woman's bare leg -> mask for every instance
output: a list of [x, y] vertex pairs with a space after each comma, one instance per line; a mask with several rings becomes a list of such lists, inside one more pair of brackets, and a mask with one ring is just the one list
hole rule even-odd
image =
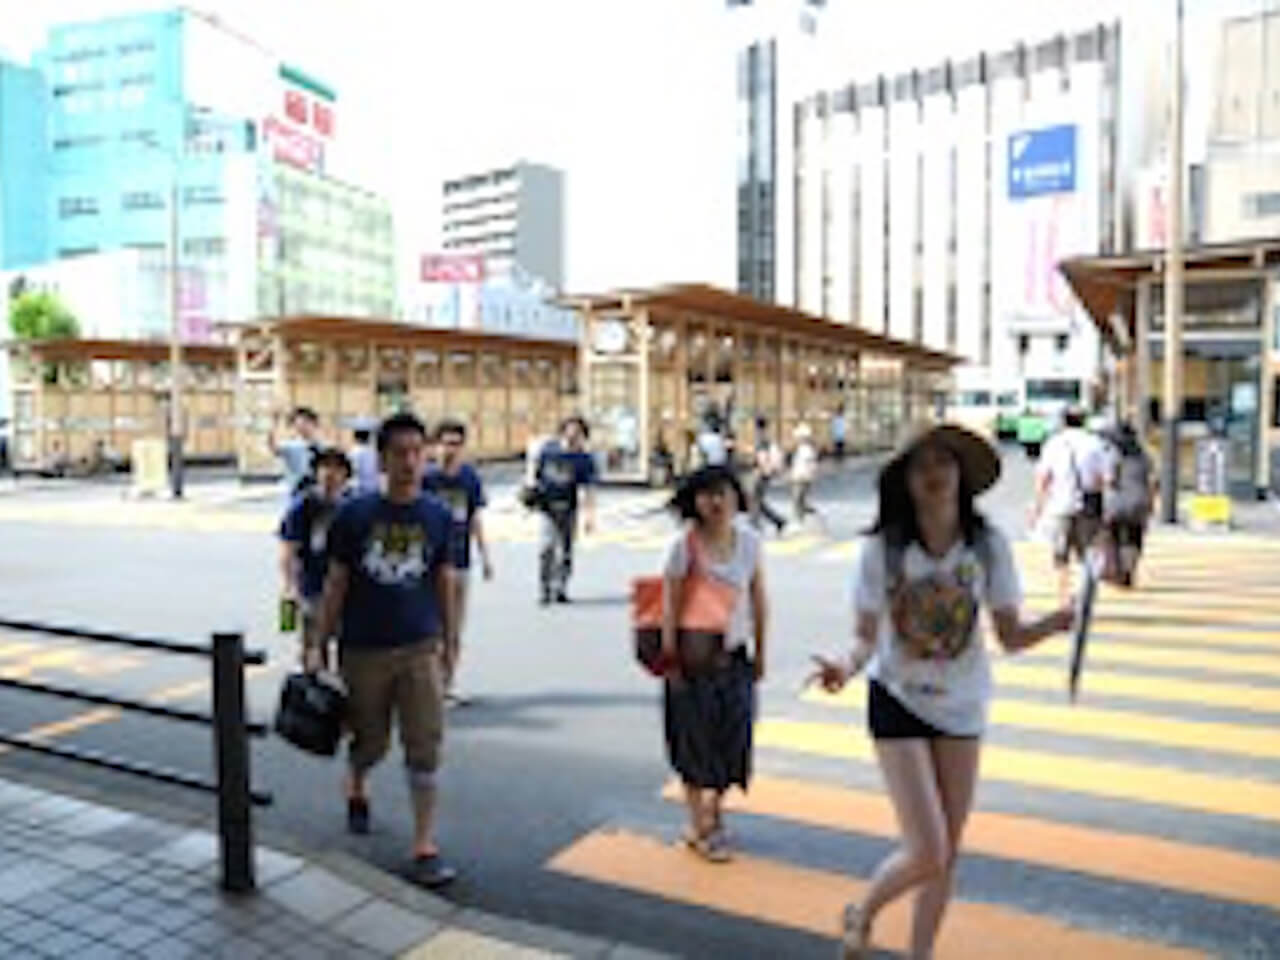
[[913, 918], [910, 956], [915, 960], [929, 960], [933, 954], [933, 945], [952, 892], [954, 868], [964, 827], [972, 805], [979, 767], [980, 743], [978, 739], [943, 739], [932, 740], [931, 745], [938, 786], [945, 817], [950, 855], [942, 874], [931, 879], [920, 890], [916, 900]]
[[879, 865], [873, 875], [860, 907], [863, 916], [869, 924], [883, 907], [912, 887], [929, 881], [943, 874], [950, 856], [947, 829], [933, 758], [928, 741], [922, 739], [878, 740], [875, 745], [880, 767], [898, 820], [902, 845]]

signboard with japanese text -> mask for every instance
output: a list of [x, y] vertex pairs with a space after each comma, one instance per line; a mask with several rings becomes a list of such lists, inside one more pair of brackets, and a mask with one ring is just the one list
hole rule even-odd
[[1032, 198], [1048, 194], [1072, 193], [1076, 190], [1077, 168], [1077, 127], [1073, 124], [1064, 124], [1040, 129], [1017, 131], [1008, 137], [1008, 194], [1011, 199]]
[[481, 254], [424, 254], [420, 261], [420, 280], [425, 283], [461, 283], [482, 284], [486, 277], [486, 266], [485, 257]]

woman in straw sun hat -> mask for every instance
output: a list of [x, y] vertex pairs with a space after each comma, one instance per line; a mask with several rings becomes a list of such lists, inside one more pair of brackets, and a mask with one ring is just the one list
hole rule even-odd
[[991, 687], [991, 672], [978, 614], [983, 603], [989, 608], [1001, 647], [1009, 653], [1022, 650], [1072, 626], [1073, 612], [1068, 607], [1029, 623], [1020, 618], [1021, 588], [1009, 543], [976, 509], [975, 499], [998, 481], [1001, 461], [988, 441], [959, 426], [944, 424], [914, 427], [879, 477], [879, 513], [862, 549], [855, 580], [855, 647], [848, 658], [813, 657], [816, 669], [809, 681], [834, 694], [865, 668], [869, 677], [868, 726], [901, 832], [901, 846], [877, 867], [861, 901], [847, 906], [843, 914], [842, 955], [847, 960], [869, 956], [872, 923], [884, 905], [917, 887], [909, 957], [929, 958], [950, 893], [962, 831], [972, 803]]

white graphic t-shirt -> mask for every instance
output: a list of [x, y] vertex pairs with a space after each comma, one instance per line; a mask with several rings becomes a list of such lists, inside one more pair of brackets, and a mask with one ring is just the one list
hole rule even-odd
[[[877, 645], [867, 672], [921, 719], [953, 736], [974, 736], [983, 733], [991, 690], [991, 672], [978, 611], [984, 603], [990, 611], [1020, 606], [1023, 595], [1008, 541], [999, 531], [989, 526], [984, 550], [958, 541], [943, 558], [932, 557], [916, 542], [903, 549], [897, 575], [888, 569], [888, 552], [881, 537], [868, 537], [861, 552], [854, 588], [855, 612], [874, 613], [880, 618]], [[988, 557], [991, 569], [984, 568], [983, 557]]]

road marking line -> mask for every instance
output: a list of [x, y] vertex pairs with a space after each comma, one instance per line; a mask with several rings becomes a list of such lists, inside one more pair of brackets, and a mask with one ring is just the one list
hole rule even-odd
[[[962, 851], [1149, 886], [1280, 909], [1280, 862], [1211, 846], [1184, 843], [1138, 834], [1091, 828], [1030, 817], [975, 810], [965, 826]], [[729, 810], [849, 833], [898, 838], [901, 833], [886, 794], [789, 779], [756, 776], [747, 795], [734, 791], [725, 799]], [[670, 803], [683, 803], [683, 790], [675, 780], [663, 787], [662, 798]]]
[[[1120, 641], [1099, 638], [1088, 646], [1088, 660], [1091, 665], [1110, 664], [1192, 669], [1209, 673], [1224, 673], [1263, 678], [1280, 678], [1280, 656], [1264, 653], [1235, 653], [1209, 650], [1125, 644]], [[1066, 662], [1070, 649], [1070, 641], [1054, 640], [1042, 644], [1036, 648], [1036, 653], [1051, 656], [1061, 656]]]
[[[31, 728], [19, 735], [44, 741], [81, 730], [89, 727], [114, 721], [120, 718], [122, 712], [119, 708], [105, 707], [79, 713], [67, 718]], [[19, 748], [7, 745], [0, 745], [0, 756]]]
[[767, 540], [764, 545], [766, 553], [770, 555], [784, 556], [795, 555], [829, 542], [826, 538], [813, 534], [802, 534], [782, 540]]
[[[988, 743], [983, 748], [983, 779], [1020, 784], [1036, 788], [1141, 802], [1182, 810], [1245, 817], [1280, 823], [1280, 784], [1182, 770], [1173, 767], [1029, 750]], [[874, 751], [869, 737], [861, 727], [780, 719], [765, 719], [756, 725], [755, 745], [811, 755], [874, 762]]]
[[[994, 726], [1021, 728], [1122, 742], [1191, 749], [1259, 758], [1280, 759], [1280, 734], [1270, 727], [1182, 719], [1135, 711], [1100, 708], [1081, 705], [1056, 705], [1030, 701], [995, 698], [991, 706], [991, 721]], [[801, 700], [826, 707], [858, 711], [864, 710], [866, 702], [865, 687], [859, 683], [856, 690], [850, 686], [842, 695], [831, 695], [815, 689], [806, 690]]]
[[[843, 906], [860, 895], [866, 885], [850, 876], [787, 865], [741, 854], [729, 866], [706, 864], [682, 848], [623, 831], [593, 831], [550, 859], [548, 867], [555, 872], [773, 925], [836, 938]], [[1196, 952], [1067, 926], [1054, 918], [1039, 916], [1001, 906], [953, 901], [940, 931], [937, 954], [950, 960], [1025, 960], [1029, 958], [1086, 958], [1098, 960], [1170, 960], [1202, 956]], [[912, 898], [904, 896], [884, 910], [876, 924], [876, 945], [901, 950], [907, 946]]]

